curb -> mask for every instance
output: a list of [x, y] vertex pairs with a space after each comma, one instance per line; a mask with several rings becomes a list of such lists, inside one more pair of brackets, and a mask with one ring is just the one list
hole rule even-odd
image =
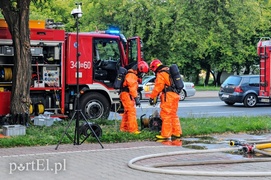
[[218, 91], [196, 91], [195, 95], [193, 96], [194, 98], [197, 97], [218, 97]]

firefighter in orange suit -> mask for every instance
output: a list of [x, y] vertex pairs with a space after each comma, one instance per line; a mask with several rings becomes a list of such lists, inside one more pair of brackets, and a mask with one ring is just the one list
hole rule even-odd
[[160, 116], [162, 120], [161, 134], [156, 136], [157, 139], [170, 139], [171, 137], [176, 138], [180, 138], [182, 134], [182, 132], [179, 117], [177, 116], [178, 104], [180, 97], [177, 93], [170, 90], [170, 85], [171, 85], [169, 73], [169, 67], [166, 66], [162, 64], [160, 60], [156, 59], [154, 59], [150, 64], [150, 70], [154, 72], [156, 76], [155, 84], [151, 94], [150, 97], [149, 101], [150, 105], [155, 105], [156, 102], [153, 100], [156, 98], [160, 95], [160, 99], [161, 101], [160, 106], [161, 110], [160, 112]]
[[123, 87], [121, 90], [120, 97], [120, 101], [121, 99], [124, 108], [124, 112], [122, 116], [122, 120], [120, 126], [120, 131], [128, 132], [136, 134], [139, 134], [140, 132], [138, 129], [138, 127], [136, 115], [136, 110], [135, 103], [137, 107], [138, 106], [141, 106], [137, 91], [138, 89], [138, 78], [142, 78], [146, 72], [147, 73], [149, 71], [149, 67], [147, 63], [144, 61], [140, 61], [130, 69], [128, 71], [126, 75], [123, 83]]

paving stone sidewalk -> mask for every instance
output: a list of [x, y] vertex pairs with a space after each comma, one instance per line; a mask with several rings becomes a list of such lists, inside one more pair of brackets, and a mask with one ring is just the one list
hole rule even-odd
[[[30, 147], [6, 148], [0, 149], [0, 179], [65, 179], [111, 180], [157, 180], [161, 179], [170, 180], [177, 180], [175, 179], [186, 180], [190, 179], [197, 180], [240, 180], [271, 179], [271, 177], [223, 177], [201, 176], [194, 176], [178, 175], [154, 173], [141, 171], [129, 168], [127, 165], [130, 160], [137, 157], [150, 154], [165, 153], [179, 151], [191, 151], [192, 149], [180, 146], [170, 146], [155, 142], [144, 141], [144, 142], [117, 143], [107, 144], [102, 144], [104, 148], [97, 143], [91, 144], [87, 143], [80, 145], [67, 144], [59, 146], [55, 151], [56, 146]], [[239, 171], [246, 172], [250, 172], [254, 171], [259, 172], [270, 172], [270, 166], [271, 162], [261, 162], [263, 163], [220, 164], [214, 165], [200, 166], [172, 167], [176, 169], [198, 171], [214, 171], [221, 172], [225, 171], [234, 172]], [[188, 161], [211, 160], [218, 159], [223, 160], [238, 159], [243, 158], [242, 155], [237, 155], [220, 152], [215, 153], [205, 153], [189, 155], [179, 155], [162, 158], [149, 159], [137, 163], [144, 165], [165, 162], [181, 162]], [[228, 134], [215, 137], [222, 141], [220, 148], [230, 147], [226, 142], [230, 139], [235, 138], [243, 139], [258, 138], [255, 136], [251, 136], [244, 134]], [[257, 139], [270, 139], [270, 136], [264, 136]]]

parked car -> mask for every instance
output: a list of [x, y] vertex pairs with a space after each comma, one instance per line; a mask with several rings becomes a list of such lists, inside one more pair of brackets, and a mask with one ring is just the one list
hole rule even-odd
[[236, 103], [242, 103], [247, 107], [253, 107], [257, 104], [258, 100], [259, 89], [260, 76], [258, 75], [234, 75], [230, 76], [225, 80], [221, 86], [218, 94], [220, 99], [223, 101], [228, 105], [233, 105]]
[[[155, 78], [157, 78], [153, 75], [154, 76], [144, 76], [143, 81], [142, 79], [142, 84], [139, 84], [138, 92], [138, 96], [139, 96], [141, 100], [148, 99], [149, 99], [150, 92], [151, 93], [154, 86]], [[195, 95], [196, 91], [194, 87], [194, 83], [190, 82], [184, 82], [184, 87], [181, 93], [180, 94], [180, 99], [181, 101], [185, 100], [186, 97], [190, 97]]]

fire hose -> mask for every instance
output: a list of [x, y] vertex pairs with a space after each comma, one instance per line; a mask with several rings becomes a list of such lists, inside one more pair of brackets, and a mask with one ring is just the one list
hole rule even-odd
[[232, 146], [237, 146], [241, 147], [238, 149], [244, 151], [242, 152], [249, 154], [247, 153], [252, 153], [256, 152], [267, 156], [271, 156], [271, 154], [268, 153], [264, 151], [262, 151], [262, 149], [266, 149], [271, 148], [271, 143], [266, 142], [268, 141], [259, 142], [255, 142], [243, 143], [239, 141], [230, 141], [230, 143], [228, 143]]
[[[202, 161], [196, 161], [177, 163], [167, 163], [157, 164], [145, 166], [134, 164], [138, 161], [141, 161], [147, 159], [177, 155], [184, 155], [191, 154], [206, 153], [223, 152], [240, 150], [240, 147], [233, 147], [231, 148], [226, 148], [206, 150], [181, 151], [162, 153], [156, 154], [152, 154], [139, 157], [133, 159], [128, 162], [128, 166], [133, 169], [150, 172], [168, 174], [180, 175], [203, 176], [211, 176], [234, 177], [248, 177], [271, 176], [271, 172], [255, 172], [251, 171], [247, 172], [237, 171], [234, 172], [230, 171], [202, 171], [188, 170], [164, 169], [160, 167], [184, 166], [200, 165], [217, 164], [241, 163], [262, 162], [270, 162], [271, 158], [262, 158], [246, 159], [236, 160]], [[247, 151], [247, 153], [250, 152], [266, 153], [261, 150], [262, 149], [271, 148], [271, 143], [255, 145], [254, 142], [253, 148], [250, 146], [246, 146], [247, 144], [236, 141], [230, 141], [230, 146], [240, 146], [245, 150], [254, 150], [252, 151]], [[267, 155], [270, 156], [270, 154]]]
[[12, 79], [12, 69], [10, 68], [5, 67], [1, 67], [0, 70], [0, 81], [11, 81]]

